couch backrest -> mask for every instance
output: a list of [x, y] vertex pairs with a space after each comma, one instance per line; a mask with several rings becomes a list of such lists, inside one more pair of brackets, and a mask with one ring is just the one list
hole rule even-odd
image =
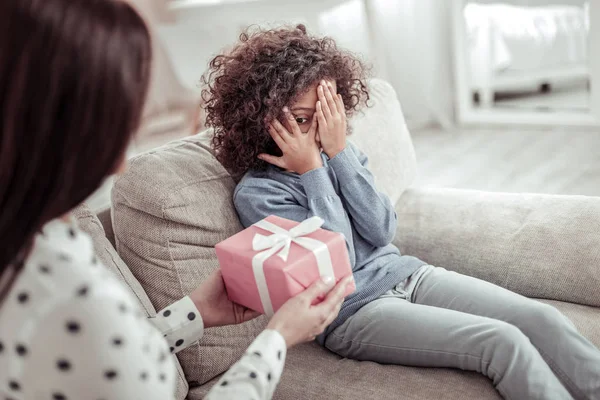
[[401, 106], [395, 91], [391, 85], [384, 80], [374, 79], [369, 82], [371, 96], [370, 107], [356, 115], [350, 122], [352, 129], [351, 139], [369, 158], [370, 163], [369, 168], [376, 178], [377, 187], [390, 197], [392, 204], [396, 204], [402, 194], [413, 182], [416, 177], [417, 169], [417, 162], [411, 137], [405, 121]]

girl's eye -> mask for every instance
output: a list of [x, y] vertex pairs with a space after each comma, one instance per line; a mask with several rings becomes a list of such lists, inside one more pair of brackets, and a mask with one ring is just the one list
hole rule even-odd
[[304, 124], [308, 122], [308, 118], [298, 117], [296, 117], [296, 122], [300, 125]]

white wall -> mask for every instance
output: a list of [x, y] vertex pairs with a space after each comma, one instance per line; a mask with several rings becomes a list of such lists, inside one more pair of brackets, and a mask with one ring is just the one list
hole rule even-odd
[[305, 23], [311, 31], [335, 37], [338, 44], [362, 55], [364, 59], [373, 63], [375, 75], [390, 81], [397, 91], [410, 125], [420, 125], [433, 120], [451, 120], [453, 115], [452, 50], [450, 22], [450, 2], [445, 0], [348, 0], [296, 1], [280, 0], [276, 2], [261, 2], [210, 7], [210, 12], [203, 8], [179, 11], [175, 24], [162, 25], [158, 30], [177, 68], [180, 78], [187, 86], [196, 88], [210, 58], [235, 41], [243, 28], [249, 24]]
[[370, 5], [372, 25], [376, 27], [377, 40], [384, 45], [382, 50], [386, 67], [386, 77], [396, 88], [407, 118], [417, 125], [433, 120], [439, 122], [448, 124], [453, 118], [453, 81], [452, 54], [453, 48], [451, 31], [451, 1], [427, 0], [371, 0]]

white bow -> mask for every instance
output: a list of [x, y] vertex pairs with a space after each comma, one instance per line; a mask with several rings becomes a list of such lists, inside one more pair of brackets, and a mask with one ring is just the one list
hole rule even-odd
[[313, 233], [322, 227], [324, 220], [317, 215], [304, 221], [289, 231], [282, 228], [265, 220], [258, 222], [255, 226], [273, 233], [273, 235], [267, 236], [259, 234], [255, 234], [252, 245], [254, 251], [260, 251], [268, 249], [272, 249], [271, 254], [276, 253], [282, 260], [287, 262], [292, 241], [304, 247], [307, 247], [303, 236]]
[[315, 216], [304, 221], [289, 231], [265, 220], [257, 222], [254, 226], [273, 233], [273, 235], [267, 236], [259, 234], [255, 234], [252, 245], [254, 251], [260, 251], [252, 258], [252, 266], [257, 286], [265, 314], [270, 317], [274, 312], [272, 303], [269, 294], [264, 268], [264, 264], [267, 259], [276, 254], [285, 262], [287, 262], [292, 242], [312, 252], [316, 258], [318, 271], [321, 277], [329, 276], [334, 277], [334, 272], [331, 257], [329, 250], [326, 244], [318, 240], [303, 236], [316, 232], [323, 225], [324, 221], [322, 218]]

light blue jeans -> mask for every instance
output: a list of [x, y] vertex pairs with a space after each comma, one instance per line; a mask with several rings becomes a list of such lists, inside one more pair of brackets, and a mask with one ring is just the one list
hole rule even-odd
[[600, 399], [600, 351], [579, 333], [571, 322], [553, 307], [517, 294], [487, 282], [432, 266], [424, 266], [390, 292], [362, 308], [327, 337], [325, 344], [328, 349], [344, 357], [381, 363], [425, 367], [450, 367], [479, 372], [490, 378], [499, 392], [507, 399]]

